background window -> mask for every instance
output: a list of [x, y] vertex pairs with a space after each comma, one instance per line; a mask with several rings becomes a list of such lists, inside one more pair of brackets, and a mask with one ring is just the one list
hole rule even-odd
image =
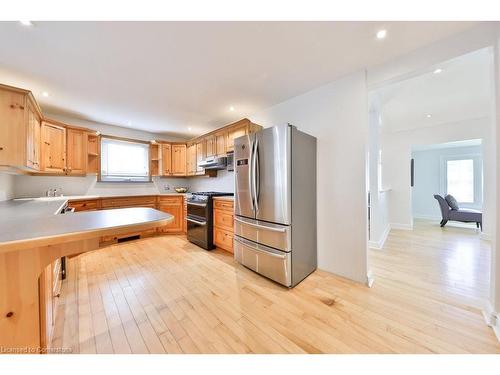
[[120, 182], [135, 182], [150, 181], [149, 170], [149, 144], [137, 142], [120, 140], [105, 137], [101, 137], [101, 181]]
[[446, 171], [447, 169], [447, 194], [453, 195], [459, 202], [468, 203], [474, 203], [474, 159], [463, 159], [461, 160], [447, 160]]

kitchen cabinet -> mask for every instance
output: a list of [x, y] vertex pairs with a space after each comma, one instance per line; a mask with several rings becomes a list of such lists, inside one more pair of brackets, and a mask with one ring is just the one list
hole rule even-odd
[[158, 230], [164, 233], [184, 233], [185, 222], [184, 211], [185, 209], [184, 196], [181, 195], [177, 196], [159, 196], [158, 208], [159, 210], [170, 214], [174, 216], [174, 221], [163, 227]]
[[100, 167], [100, 161], [99, 157], [100, 153], [100, 138], [97, 134], [93, 133], [87, 133], [87, 174], [98, 174]]
[[205, 144], [206, 158], [215, 156], [216, 152], [215, 136], [213, 135], [209, 135], [211, 136], [207, 136], [205, 140]]
[[0, 85], [0, 166], [14, 170], [30, 170], [37, 171], [40, 167], [40, 132], [41, 112], [37, 104], [32, 95], [29, 91], [3, 85]]
[[161, 145], [162, 153], [162, 175], [166, 176], [171, 175], [172, 163], [172, 153], [171, 151], [172, 149], [170, 144], [163, 144]]
[[234, 220], [234, 202], [232, 199], [224, 198], [214, 198], [214, 206], [213, 210], [214, 222], [214, 227], [213, 231], [214, 243], [216, 246], [232, 253], [233, 253], [233, 240], [234, 236], [233, 232]]
[[66, 131], [67, 136], [66, 145], [67, 149], [66, 172], [67, 174], [82, 175], [86, 174], [87, 168], [87, 133], [82, 130], [67, 128]]
[[45, 172], [60, 173], [66, 173], [66, 128], [62, 126], [54, 124], [45, 121], [42, 122], [41, 141], [42, 170]]
[[197, 175], [201, 175], [205, 174], [205, 170], [203, 167], [199, 167], [199, 163], [201, 163], [205, 158], [205, 142], [201, 141], [200, 141], [196, 143], [196, 151], [195, 174]]
[[237, 126], [228, 130], [227, 136], [226, 151], [227, 152], [235, 151], [234, 150], [234, 139], [244, 135], [248, 134], [248, 128], [247, 124], [242, 124], [244, 125]]
[[172, 169], [171, 174], [174, 176], [186, 176], [186, 150], [187, 152], [186, 144], [172, 144]]
[[40, 155], [41, 151], [41, 117], [34, 108], [33, 104], [28, 104], [28, 108], [27, 115], [28, 113], [27, 134], [27, 150], [26, 152], [27, 166], [35, 170], [40, 170], [40, 165], [41, 159]]
[[161, 175], [161, 162], [162, 160], [161, 145], [160, 145], [156, 143], [151, 143], [149, 147], [150, 161], [150, 172], [151, 176], [157, 176]]
[[187, 175], [192, 176], [190, 175], [195, 175], [197, 171], [197, 147], [195, 143], [187, 145]]
[[92, 199], [92, 200], [70, 201], [68, 203], [68, 207], [76, 209], [75, 210], [75, 212], [99, 210], [101, 206], [100, 204], [100, 200], [98, 199]]
[[57, 258], [57, 260], [45, 267], [39, 278], [39, 290], [40, 322], [41, 346], [45, 348], [49, 347], [52, 340], [57, 312], [57, 305], [60, 294], [62, 283], [61, 264], [61, 260]]
[[216, 145], [215, 150], [216, 155], [219, 156], [225, 156], [226, 154], [226, 144], [227, 132], [219, 132], [221, 133], [216, 133], [215, 138]]

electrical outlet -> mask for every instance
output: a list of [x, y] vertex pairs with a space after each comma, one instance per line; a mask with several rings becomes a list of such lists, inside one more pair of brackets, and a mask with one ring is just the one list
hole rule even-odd
[[165, 184], [164, 187], [164, 191], [170, 191], [170, 186], [167, 184]]

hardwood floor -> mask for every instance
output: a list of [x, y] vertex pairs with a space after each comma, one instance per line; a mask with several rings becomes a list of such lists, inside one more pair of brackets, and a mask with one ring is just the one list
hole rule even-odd
[[415, 231], [392, 231], [384, 250], [370, 250], [368, 259], [376, 280], [373, 289], [318, 270], [291, 291], [255, 274], [234, 262], [231, 255], [221, 250], [208, 252], [190, 244], [183, 236], [163, 236], [116, 245], [79, 256], [68, 262], [68, 274], [59, 303], [53, 347], [71, 347], [73, 352], [88, 353], [500, 353], [500, 346], [491, 329], [485, 325], [479, 309], [481, 301], [486, 295], [489, 275], [489, 248], [487, 243], [479, 240], [475, 230], [448, 228], [442, 230], [435, 224], [417, 222]]

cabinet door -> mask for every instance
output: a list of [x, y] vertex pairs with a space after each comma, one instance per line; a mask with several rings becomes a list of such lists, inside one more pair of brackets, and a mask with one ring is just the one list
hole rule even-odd
[[41, 131], [41, 121], [37, 113], [30, 106], [27, 112], [28, 118], [27, 127], [27, 148], [26, 153], [27, 167], [37, 170], [40, 170], [40, 165]]
[[162, 144], [162, 175], [170, 175], [172, 172], [172, 158], [171, 145], [169, 144]]
[[206, 157], [210, 157], [214, 156], [216, 152], [215, 137], [216, 136], [208, 136], [206, 139]]
[[172, 147], [172, 175], [181, 176], [186, 176], [186, 145], [174, 144]]
[[219, 156], [224, 156], [226, 153], [226, 141], [227, 133], [219, 133], [215, 135], [216, 143], [216, 155]]
[[196, 144], [193, 144], [187, 147], [187, 174], [190, 175], [194, 175], [196, 172]]
[[86, 174], [87, 158], [87, 137], [85, 132], [81, 130], [67, 129], [67, 160], [66, 165], [68, 174]]
[[54, 307], [53, 284], [53, 265], [49, 264], [42, 272], [39, 279], [39, 293], [40, 315], [40, 319], [41, 347], [50, 347], [54, 324]]
[[23, 94], [2, 89], [0, 92], [0, 165], [16, 166], [20, 166], [24, 165], [24, 155], [26, 146], [24, 125], [25, 117], [25, 111], [24, 107], [25, 97]]
[[228, 131], [226, 147], [226, 152], [234, 151], [234, 139], [247, 134], [247, 125], [243, 125], [243, 126], [236, 127]]
[[66, 169], [65, 157], [66, 145], [66, 129], [60, 126], [44, 122], [42, 126], [42, 158], [43, 170], [47, 172], [64, 173]]
[[205, 142], [201, 141], [203, 142], [200, 142], [196, 143], [196, 157], [195, 174], [201, 174], [201, 175], [205, 173], [204, 169], [205, 168], [197, 166], [205, 159]]
[[182, 233], [184, 225], [184, 207], [181, 198], [177, 203], [160, 203], [159, 206], [160, 211], [168, 213], [174, 216], [174, 220], [170, 223], [159, 229], [163, 232], [168, 233]]

